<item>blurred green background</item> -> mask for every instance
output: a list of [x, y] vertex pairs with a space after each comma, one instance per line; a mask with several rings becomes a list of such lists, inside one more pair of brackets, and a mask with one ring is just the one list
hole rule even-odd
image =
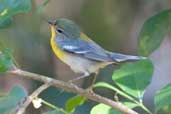
[[[45, 6], [41, 8], [39, 7], [43, 2], [43, 0], [32, 0], [32, 8], [31, 12], [24, 14], [18, 14], [13, 17], [13, 22], [11, 26], [5, 29], [0, 29], [0, 48], [9, 48], [13, 49], [15, 57], [20, 67], [21, 68], [33, 72], [49, 76], [53, 76], [55, 78], [66, 81], [73, 78], [78, 75], [74, 73], [54, 55], [52, 51], [49, 43], [50, 35], [50, 31], [49, 26], [47, 22], [48, 19], [67, 18], [75, 21], [87, 35], [103, 47], [108, 50], [128, 54], [132, 54], [137, 55], [137, 41], [138, 35], [143, 24], [146, 19], [160, 11], [167, 9], [171, 7], [171, 0], [49, 0]], [[171, 68], [171, 63], [169, 58], [171, 58], [171, 53], [168, 53], [168, 49], [171, 49], [170, 40], [166, 38], [163, 42], [160, 48], [156, 51], [150, 57], [154, 64], [156, 68], [152, 82], [145, 95], [145, 103], [149, 108], [153, 110], [153, 103], [152, 99], [155, 91], [162, 87], [166, 83], [170, 83], [171, 81], [169, 77], [171, 74], [168, 68]], [[34, 83], [25, 79], [14, 77], [1, 77], [0, 82], [0, 88], [2, 91], [6, 91], [14, 85], [18, 84], [22, 84], [30, 92], [40, 84], [38, 83]], [[50, 101], [50, 102], [59, 106], [63, 107], [65, 100], [74, 94], [64, 92], [59, 94], [60, 90], [55, 92], [54, 88], [50, 88], [41, 95]], [[117, 66], [109, 66], [101, 71], [97, 80], [99, 81], [101, 80], [105, 81], [110, 82], [111, 78], [112, 71]], [[78, 109], [75, 114], [85, 114], [89, 113], [90, 109], [94, 104], [94, 103], [87, 102], [86, 104]], [[80, 86], [87, 87], [89, 83], [88, 83], [92, 77], [90, 77], [76, 83]], [[113, 97], [113, 93], [104, 89], [102, 93], [99, 89], [98, 91], [102, 94], [108, 97]], [[41, 109], [34, 111], [32, 109], [30, 105], [30, 113], [42, 113], [45, 109]]]

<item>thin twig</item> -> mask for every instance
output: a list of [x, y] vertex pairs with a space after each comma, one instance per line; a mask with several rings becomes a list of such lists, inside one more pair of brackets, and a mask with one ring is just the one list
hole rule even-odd
[[32, 100], [38, 96], [39, 94], [50, 86], [52, 85], [50, 83], [46, 83], [44, 84], [35, 90], [31, 95], [27, 97], [26, 102], [25, 100], [24, 104], [21, 105], [17, 111], [16, 114], [24, 114], [24, 113], [26, 109], [32, 101]]
[[133, 110], [128, 108], [120, 103], [114, 101], [109, 99], [96, 94], [97, 93], [93, 93], [88, 91], [81, 88], [80, 88], [74, 84], [65, 82], [60, 80], [55, 80], [57, 79], [50, 78], [46, 76], [33, 73], [21, 70], [22, 69], [15, 69], [10, 71], [7, 73], [19, 76], [26, 78], [33, 79], [31, 80], [35, 80], [45, 83], [51, 83], [51, 85], [57, 88], [63, 89], [64, 90], [70, 92], [76, 93], [86, 97], [87, 98], [97, 102], [105, 104], [126, 114], [138, 114], [137, 112]]

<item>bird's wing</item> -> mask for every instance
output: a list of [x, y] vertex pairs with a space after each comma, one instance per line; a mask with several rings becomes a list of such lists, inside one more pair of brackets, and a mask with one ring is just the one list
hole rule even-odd
[[88, 43], [90, 42], [80, 39], [69, 39], [62, 41], [59, 43], [57, 42], [60, 48], [67, 52], [76, 54], [76, 55], [84, 57], [92, 60], [99, 61], [112, 61], [112, 59], [104, 49], [103, 49], [98, 45], [92, 42]]

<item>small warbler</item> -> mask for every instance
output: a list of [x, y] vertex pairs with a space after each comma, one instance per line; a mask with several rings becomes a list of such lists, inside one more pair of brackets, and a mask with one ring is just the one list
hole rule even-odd
[[[71, 81], [76, 80], [89, 76], [92, 73], [98, 73], [99, 69], [104, 67], [110, 64], [123, 62], [126, 61], [138, 60], [145, 59], [145, 57], [137, 56], [125, 55], [123, 54], [110, 52], [104, 49], [97, 44], [81, 31], [79, 27], [72, 21], [67, 19], [57, 19], [59, 20], [48, 21], [51, 27], [51, 46], [56, 56], [66, 64], [70, 66], [70, 67], [74, 72], [82, 74], [82, 76], [76, 78]], [[93, 82], [94, 83], [95, 79]]]

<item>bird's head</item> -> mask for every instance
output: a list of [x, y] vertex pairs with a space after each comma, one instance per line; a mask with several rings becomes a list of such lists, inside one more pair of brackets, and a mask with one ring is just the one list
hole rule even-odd
[[48, 22], [51, 26], [51, 31], [52, 37], [55, 36], [64, 36], [70, 38], [78, 38], [80, 35], [80, 29], [73, 21], [66, 19], [60, 19], [56, 20], [48, 21]]

